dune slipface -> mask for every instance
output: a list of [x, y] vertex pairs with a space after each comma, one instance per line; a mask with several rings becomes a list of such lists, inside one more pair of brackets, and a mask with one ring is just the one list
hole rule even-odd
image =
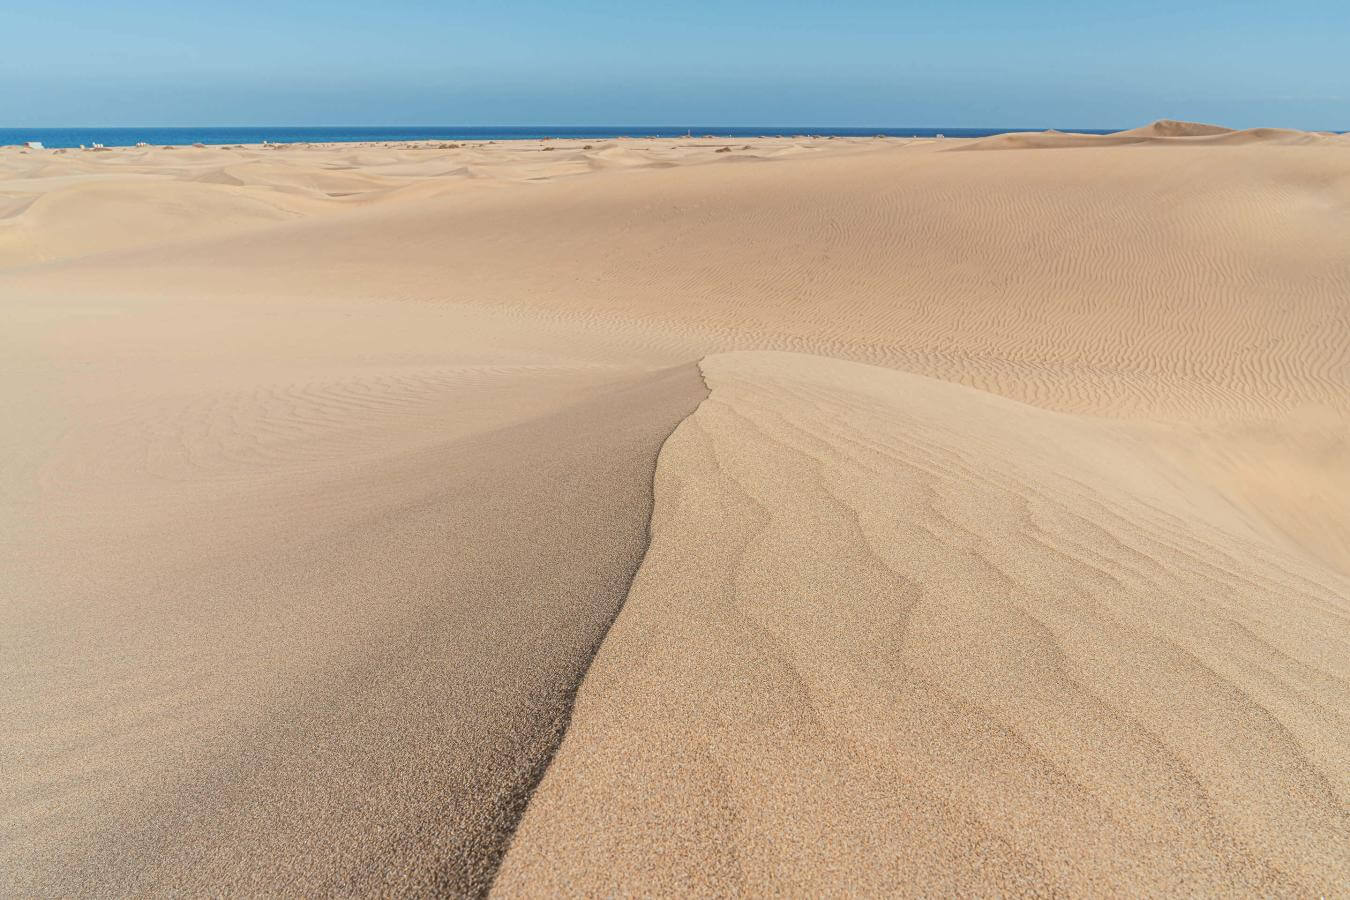
[[570, 731], [531, 804], [495, 886], [497, 895], [1066, 894], [1270, 893], [1335, 894], [1350, 876], [1350, 831], [1347, 827], [1350, 579], [1252, 539], [1233, 508], [1152, 453], [1146, 440], [1124, 427], [1035, 409], [966, 388], [867, 366], [787, 354], [743, 353], [711, 357], [703, 363], [712, 394], [666, 443], [660, 460], [652, 543], [628, 600], [581, 689]]
[[11, 608], [4, 701], [7, 711], [6, 894], [475, 894], [485, 889], [522, 806], [565, 726], [572, 693], [621, 602], [646, 542], [652, 473], [659, 444], [705, 393], [696, 367], [687, 366], [595, 388], [543, 417], [369, 464], [277, 500], [285, 530], [238, 538], [265, 509], [242, 518], [220, 497], [219, 545], [181, 569], [168, 558], [176, 539], [162, 533], [122, 547], [127, 563], [111, 571], [71, 562], [91, 582], [63, 593], [64, 603]]

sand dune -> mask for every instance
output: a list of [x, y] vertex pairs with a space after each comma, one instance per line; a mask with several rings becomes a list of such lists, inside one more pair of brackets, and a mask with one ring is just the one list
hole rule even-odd
[[1350, 580], [1254, 540], [1247, 522], [1207, 486], [1153, 453], [1147, 436], [1116, 424], [1043, 411], [959, 386], [861, 365], [786, 354], [728, 354], [703, 361], [712, 394], [666, 443], [658, 470], [653, 542], [622, 612], [585, 682], [567, 738], [532, 803], [495, 887], [499, 895], [883, 894], [1332, 893], [1350, 878], [1350, 770], [1345, 713], [1350, 707]]
[[[482, 893], [494, 877], [500, 893], [1330, 893], [1346, 881], [1350, 583], [1350, 158], [1344, 136], [1162, 122], [1110, 136], [1011, 135], [977, 141], [815, 138], [493, 142], [49, 151], [0, 148], [0, 521], [2, 654], [0, 894]], [[603, 639], [555, 764], [530, 794], [565, 725], [573, 691]]]
[[1160, 119], [1146, 125], [1124, 131], [1121, 134], [1151, 137], [1181, 137], [1185, 138], [1233, 134], [1234, 129], [1211, 124], [1181, 121], [1168, 119]]
[[1145, 144], [1191, 147], [1238, 145], [1254, 143], [1315, 144], [1335, 140], [1335, 135], [1286, 129], [1262, 128], [1235, 130], [1220, 126], [1171, 120], [1159, 120], [1146, 126], [1104, 135], [1059, 132], [1055, 130], [1005, 134], [959, 144], [953, 150], [1031, 149], [1057, 149], [1099, 147]]
[[[80, 514], [112, 524], [46, 522], [43, 551], [24, 554], [11, 576], [5, 704], [8, 709], [5, 895], [344, 893], [477, 893], [485, 890], [530, 790], [561, 734], [572, 692], [624, 596], [645, 544], [654, 458], [662, 440], [705, 393], [696, 369], [687, 367], [597, 387], [570, 384], [577, 401], [553, 393], [553, 410], [515, 425], [411, 448], [369, 459], [334, 434], [235, 449], [222, 435], [217, 459], [192, 446], [190, 432], [212, 429], [202, 409], [177, 440], [195, 475], [168, 490], [106, 473], [101, 511], [82, 490]], [[321, 413], [354, 425], [377, 399], [342, 386], [307, 409], [297, 398], [274, 428], [315, 431]], [[383, 436], [419, 411], [400, 401], [377, 425]], [[511, 392], [488, 377], [477, 398], [511, 403]], [[123, 495], [154, 504], [149, 510], [116, 506]], [[226, 415], [255, 438], [265, 429]], [[163, 429], [168, 420], [159, 414], [141, 428]], [[157, 466], [160, 479], [176, 475], [172, 462]], [[247, 480], [226, 476], [247, 466]]]
[[275, 193], [230, 189], [243, 186], [226, 181], [145, 185], [142, 181], [116, 181], [77, 185], [37, 196], [23, 209], [0, 224], [0, 264], [35, 260], [46, 261], [233, 233], [292, 219], [307, 212], [302, 199], [279, 196]]

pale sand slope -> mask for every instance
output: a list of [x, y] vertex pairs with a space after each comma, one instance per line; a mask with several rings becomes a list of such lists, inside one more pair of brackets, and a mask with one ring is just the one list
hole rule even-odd
[[1350, 579], [1253, 538], [1244, 517], [1129, 427], [1034, 408], [968, 388], [858, 364], [780, 353], [728, 353], [702, 363], [712, 394], [665, 444], [658, 467], [652, 544], [623, 609], [584, 682], [565, 741], [529, 807], [494, 887], [498, 895], [1177, 894], [1339, 894], [1350, 880]]

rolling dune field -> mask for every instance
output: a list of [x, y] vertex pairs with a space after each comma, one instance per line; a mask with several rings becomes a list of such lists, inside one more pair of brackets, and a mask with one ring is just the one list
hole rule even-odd
[[0, 895], [366, 895], [1162, 894], [1336, 896], [1350, 883], [1350, 136], [1164, 122], [1112, 135], [1020, 134], [981, 139], [703, 138], [0, 151], [0, 636], [0, 768]]

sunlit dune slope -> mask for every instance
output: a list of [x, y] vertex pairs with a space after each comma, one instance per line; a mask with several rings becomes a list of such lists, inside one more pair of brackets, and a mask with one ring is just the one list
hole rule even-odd
[[702, 363], [712, 394], [665, 444], [658, 467], [652, 544], [622, 612], [583, 685], [568, 736], [533, 800], [495, 885], [499, 896], [666, 894], [1336, 894], [1350, 876], [1350, 723], [1350, 579], [1261, 541], [1225, 498], [1154, 452], [1149, 439], [1128, 426], [1040, 410], [960, 386], [856, 364], [780, 353], [733, 353]]

